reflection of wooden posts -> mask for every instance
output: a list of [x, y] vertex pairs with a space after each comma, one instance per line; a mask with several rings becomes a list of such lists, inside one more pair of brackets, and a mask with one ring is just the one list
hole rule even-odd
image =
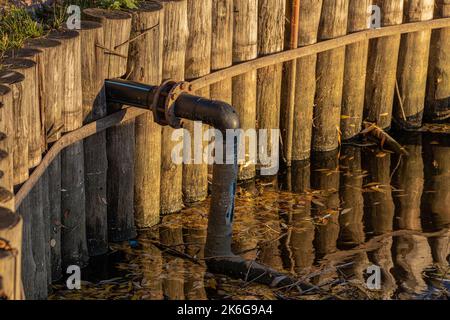
[[13, 136], [13, 148], [12, 152], [13, 162], [13, 180], [15, 187], [28, 179], [28, 112], [27, 112], [30, 101], [29, 92], [23, 75], [17, 72], [6, 70], [0, 71], [0, 84], [10, 85], [12, 93], [12, 106]]
[[[365, 84], [368, 50], [368, 40], [350, 45], [346, 47], [346, 52], [344, 76], [344, 82], [342, 102], [341, 120], [340, 121], [341, 125], [342, 139], [349, 139], [357, 135], [361, 130], [361, 126], [363, 118], [364, 100]], [[367, 12], [372, 0], [350, 0], [349, 6], [348, 23], [348, 32], [351, 33], [361, 31], [367, 29], [370, 12]]]
[[[298, 274], [306, 274], [311, 267], [314, 261], [314, 249], [313, 245], [314, 237], [314, 225], [311, 218], [311, 201], [306, 198], [295, 203], [290, 210], [295, 210], [295, 213], [290, 214], [289, 222], [292, 228], [286, 237], [286, 244], [287, 248], [290, 253], [290, 269]], [[296, 161], [292, 163], [292, 183], [294, 192], [302, 193], [310, 190], [310, 163], [308, 159], [304, 161]]]
[[[240, 191], [246, 196], [239, 197], [236, 202], [235, 209], [238, 218], [233, 225], [232, 252], [239, 254], [245, 259], [249, 260], [253, 260], [257, 258], [257, 252], [256, 248], [258, 244], [257, 238], [253, 236], [256, 225], [256, 199], [255, 195], [257, 191], [254, 179], [246, 182], [240, 185]], [[245, 223], [240, 222], [241, 218]]]
[[10, 300], [20, 300], [25, 298], [22, 294], [22, 281], [21, 277], [22, 271], [21, 261], [22, 253], [22, 232], [23, 222], [21, 217], [17, 214], [5, 208], [0, 208], [0, 238], [7, 243], [0, 250], [0, 298]]
[[[134, 202], [135, 220], [138, 227], [151, 227], [159, 222], [160, 204], [160, 179], [161, 157], [161, 126], [153, 122], [153, 114], [149, 112], [135, 119], [135, 152], [134, 163], [135, 169], [134, 192]], [[132, 10], [132, 27], [131, 38], [141, 35], [139, 39], [130, 43], [128, 66], [128, 79], [149, 84], [160, 84], [162, 80], [162, 68], [163, 14], [162, 5], [153, 1], [140, 3], [138, 10]]]
[[[107, 157], [108, 161], [107, 180], [108, 233], [110, 241], [121, 241], [133, 238], [136, 234], [134, 222], [134, 150], [135, 124], [133, 119], [117, 126], [107, 129], [106, 135], [107, 141]], [[131, 15], [125, 12], [100, 9], [85, 9], [84, 12], [90, 20], [101, 22], [103, 26], [104, 36], [104, 44], [106, 57], [105, 66], [107, 67], [105, 77], [110, 78], [121, 77], [125, 75], [127, 68], [127, 58], [131, 28]]]
[[[257, 124], [258, 129], [280, 129], [280, 110], [281, 88], [282, 64], [275, 64], [270, 66], [257, 70]], [[285, 10], [286, 0], [259, 0], [258, 5], [258, 56], [262, 56], [271, 54], [282, 51], [284, 46], [285, 16]], [[270, 156], [275, 151], [271, 149], [272, 133], [268, 131], [267, 138], [269, 142], [268, 146], [268, 150], [260, 150], [266, 152]]]
[[[206, 75], [210, 72], [211, 56], [211, 32], [212, 4], [211, 0], [188, 0], [187, 7], [188, 34], [186, 50], [185, 73], [185, 78], [189, 80], [193, 79]], [[185, 137], [184, 145], [184, 149], [185, 154], [189, 154], [189, 149], [191, 156], [187, 161], [199, 161], [202, 163], [183, 163], [182, 184], [183, 199], [185, 203], [190, 203], [203, 200], [206, 198], [208, 190], [208, 166], [203, 160], [203, 138], [200, 142], [195, 140], [194, 129], [194, 121], [183, 121], [183, 126], [190, 135]], [[195, 92], [196, 95], [209, 98], [209, 87], [205, 87]], [[203, 125], [199, 131], [202, 135], [207, 126]], [[197, 153], [202, 156], [197, 158]]]
[[[425, 113], [426, 117], [430, 120], [442, 120], [448, 118], [450, 115], [450, 55], [447, 53], [450, 52], [450, 28], [442, 28], [444, 29], [433, 30], [432, 34], [430, 52], [430, 63], [428, 72], [427, 93]], [[435, 18], [446, 17], [450, 17], [450, 0], [437, 0], [435, 8]]]
[[[376, 39], [370, 41], [369, 48], [369, 56], [367, 66], [367, 75], [365, 97], [365, 103], [364, 118], [369, 121], [375, 123], [382, 128], [387, 128], [391, 126], [392, 113], [396, 80], [396, 74], [400, 41], [400, 34]], [[381, 7], [381, 25], [386, 26], [402, 24], [403, 18], [403, 6], [404, 0], [377, 0], [373, 3]]]
[[376, 236], [393, 230], [394, 206], [392, 195], [390, 176], [390, 154], [387, 154], [380, 158], [374, 154], [368, 153], [363, 155], [363, 161], [362, 161], [364, 169], [368, 171], [370, 175], [364, 180], [365, 186], [364, 201], [366, 209], [365, 213], [369, 222], [369, 226], [366, 226], [366, 230], [373, 231]]
[[[345, 56], [345, 47], [341, 47], [318, 54], [317, 63], [317, 84], [315, 100], [313, 135], [312, 149], [315, 151], [328, 151], [336, 149], [338, 146], [343, 84]], [[346, 34], [347, 28], [347, 15], [349, 0], [324, 0], [323, 3], [319, 36], [320, 40], [326, 40], [338, 37]]]
[[27, 299], [46, 299], [48, 293], [47, 284], [48, 286], [47, 271], [48, 264], [46, 260], [48, 256], [45, 252], [48, 250], [47, 245], [48, 242], [45, 225], [49, 222], [44, 220], [44, 215], [42, 203], [42, 193], [45, 189], [42, 182], [46, 180], [41, 180], [30, 192], [17, 210], [23, 218], [23, 238], [22, 277]]
[[403, 290], [407, 293], [414, 293], [418, 294], [429, 288], [422, 275], [424, 269], [432, 264], [432, 259], [431, 252], [427, 238], [420, 235], [403, 235], [395, 238], [394, 237], [393, 252], [395, 267], [398, 271], [397, 283], [401, 284]]
[[[303, 160], [310, 158], [312, 136], [314, 99], [316, 90], [316, 69], [317, 55], [315, 54], [297, 59], [296, 74], [296, 86], [293, 122], [293, 131], [292, 160]], [[299, 32], [298, 45], [299, 47], [316, 43], [318, 38], [318, 31], [322, 7], [322, 0], [300, 0], [299, 23]]]
[[[402, 36], [398, 66], [397, 75], [399, 94], [397, 98], [394, 110], [394, 117], [401, 127], [410, 128], [416, 128], [421, 126], [423, 116], [426, 90], [427, 72], [428, 70], [431, 30], [418, 31], [420, 32], [409, 33]], [[434, 0], [410, 0], [405, 2], [405, 22], [413, 22], [430, 20], [433, 18], [434, 6]]]
[[[232, 64], [233, 32], [233, 0], [212, 0], [212, 16], [211, 61], [211, 71], [216, 71], [231, 66]], [[232, 78], [210, 85], [210, 99], [223, 101], [231, 104], [232, 92]]]
[[[90, 256], [105, 254], [108, 249], [107, 200], [107, 172], [106, 133], [103, 131], [84, 139], [84, 172], [85, 190], [86, 232], [88, 252]], [[104, 41], [104, 37], [103, 26], [99, 23], [91, 21], [82, 21], [80, 30], [81, 44], [81, 68], [83, 103], [83, 119], [85, 124], [98, 119], [106, 115], [106, 104], [104, 88], [104, 80], [106, 76], [106, 71], [104, 63], [105, 59], [104, 50], [97, 45], [103, 45]]]
[[[166, 276], [163, 280], [163, 292], [166, 297], [171, 300], [181, 300], [185, 299], [184, 290], [184, 261], [180, 258], [172, 256], [168, 254], [163, 254], [163, 264], [165, 267], [163, 272], [166, 272]], [[184, 252], [182, 224], [178, 217], [172, 215], [165, 218], [165, 222], [159, 229], [159, 237], [162, 244], [170, 246], [179, 251]]]
[[364, 201], [362, 192], [363, 180], [363, 175], [361, 167], [361, 151], [358, 147], [345, 146], [342, 152], [340, 167], [342, 171], [341, 177], [340, 192], [342, 210], [339, 216], [340, 233], [338, 246], [342, 249], [350, 248], [360, 244], [364, 243], [365, 239], [363, 220], [364, 210]]
[[[142, 271], [143, 276], [142, 285], [150, 290], [144, 292], [149, 293], [144, 299], [156, 300], [160, 300], [164, 299], [163, 293], [163, 289], [162, 285], [163, 281], [162, 277], [163, 273], [163, 261], [162, 254], [161, 250], [152, 243], [145, 241], [140, 241], [140, 245], [142, 246], [142, 251], [146, 253], [145, 255], [141, 255], [138, 260], [139, 266]], [[143, 299], [145, 297], [140, 297]]]
[[0, 206], [13, 211], [15, 210], [13, 180], [13, 146], [14, 140], [13, 123], [12, 119], [13, 113], [12, 93], [10, 88], [0, 85], [0, 136], [2, 137], [0, 140], [0, 170], [3, 174], [0, 178]]
[[[450, 174], [450, 166], [448, 160], [450, 156], [450, 147], [443, 142], [439, 145], [429, 144], [429, 141], [426, 141], [424, 153], [426, 162], [425, 169], [425, 176], [429, 177], [426, 183], [423, 201], [424, 212], [428, 213], [428, 217], [431, 222], [432, 229], [437, 230], [447, 229], [450, 225], [450, 209], [448, 205], [448, 200], [450, 196], [450, 184], [448, 178]], [[441, 236], [435, 237], [429, 239], [434, 261], [444, 268], [448, 267], [447, 257], [449, 253], [449, 243], [450, 233], [448, 232]]]
[[[61, 236], [61, 254], [63, 267], [74, 264], [81, 266], [86, 266], [88, 259], [88, 255], [86, 239], [86, 225], [84, 183], [84, 162], [83, 141], [79, 141], [64, 149], [61, 153], [61, 222], [63, 226]], [[81, 67], [81, 42], [78, 32], [70, 30], [64, 30], [62, 31], [54, 31], [49, 34], [49, 37], [58, 41], [61, 43], [64, 64], [64, 71], [62, 75], [63, 85], [63, 101], [62, 108], [63, 132], [69, 132], [82, 126], [83, 109], [82, 100]]]
[[382, 299], [390, 299], [393, 294], [397, 288], [396, 280], [394, 276], [390, 271], [393, 270], [394, 266], [392, 254], [392, 245], [393, 241], [392, 236], [381, 240], [381, 246], [377, 249], [371, 252], [368, 252], [369, 261], [381, 268], [381, 273], [382, 289], [380, 293]]
[[[184, 289], [186, 298], [190, 300], [206, 300], [207, 296], [205, 291], [204, 280], [205, 268], [190, 261], [185, 261], [185, 268], [189, 270], [189, 274], [186, 278]], [[185, 245], [186, 243], [185, 252], [189, 255], [200, 259], [204, 259], [204, 245], [206, 241], [206, 231], [205, 225], [192, 224], [183, 224], [183, 238]]]
[[[251, 60], [257, 57], [257, 31], [258, 17], [257, 12], [258, 8], [258, 4], [256, 0], [234, 0], [234, 20], [233, 43], [233, 63], [239, 63], [244, 61]], [[257, 81], [256, 70], [234, 77], [232, 81], [233, 90], [232, 103], [239, 115], [241, 128], [245, 129], [256, 129], [256, 87]], [[241, 141], [244, 145], [245, 163], [239, 167], [239, 179], [244, 180], [253, 178], [256, 174], [254, 160], [250, 158], [251, 154], [256, 154], [256, 147], [246, 141]], [[254, 147], [254, 150], [249, 149]]]
[[[39, 164], [41, 160], [44, 145], [41, 119], [40, 115], [39, 96], [38, 68], [36, 62], [30, 59], [13, 58], [11, 59], [6, 59], [2, 62], [4, 66], [11, 70], [14, 70], [24, 75], [25, 78], [23, 84], [25, 92], [22, 100], [25, 106], [29, 106], [26, 109], [27, 116], [28, 140], [28, 168], [33, 168]], [[37, 57], [31, 57], [36, 60], [37, 60]]]
[[421, 230], [421, 222], [420, 218], [421, 214], [421, 201], [424, 184], [424, 167], [422, 157], [421, 139], [417, 145], [409, 145], [406, 147], [409, 155], [398, 160], [401, 162], [394, 176], [394, 182], [397, 189], [402, 190], [394, 197], [396, 216], [396, 223], [399, 229], [417, 230]]
[[317, 211], [316, 215], [319, 217], [331, 214], [322, 224], [316, 226], [316, 232], [314, 242], [316, 250], [316, 258], [320, 258], [337, 250], [337, 241], [339, 234], [338, 210], [339, 206], [339, 184], [338, 159], [338, 153], [334, 151], [330, 152], [314, 153], [312, 158], [311, 187], [316, 190], [320, 190], [324, 193], [325, 201], [322, 205], [314, 204], [314, 206]]
[[[185, 58], [187, 35], [187, 0], [164, 0], [162, 3], [164, 7], [163, 53], [163, 64], [162, 75], [163, 79], [173, 79], [176, 81], [184, 80]], [[174, 129], [168, 126], [162, 127], [161, 154], [161, 182], [160, 197], [161, 213], [165, 214], [180, 211], [182, 207], [182, 166], [172, 162], [171, 153], [174, 147], [180, 141], [172, 141], [171, 137]]]

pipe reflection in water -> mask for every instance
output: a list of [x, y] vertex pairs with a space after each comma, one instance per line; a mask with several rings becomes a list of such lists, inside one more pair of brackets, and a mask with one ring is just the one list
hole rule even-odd
[[327, 254], [337, 251], [337, 241], [339, 234], [339, 170], [338, 163], [339, 153], [336, 151], [320, 152], [313, 153], [311, 163], [311, 186], [313, 190], [323, 197], [322, 201], [314, 201], [312, 206], [314, 212], [313, 216], [319, 221], [316, 226], [316, 232], [314, 242], [316, 250], [316, 259], [320, 259]]
[[315, 254], [313, 243], [314, 239], [314, 225], [311, 218], [311, 202], [310, 198], [305, 196], [310, 190], [310, 170], [311, 168], [309, 159], [301, 161], [293, 161], [291, 167], [287, 176], [290, 178], [286, 186], [294, 192], [303, 195], [298, 197], [292, 196], [292, 200], [280, 204], [285, 222], [288, 226], [287, 234], [282, 240], [282, 256], [284, 260], [285, 269], [296, 274], [307, 274], [313, 265]]

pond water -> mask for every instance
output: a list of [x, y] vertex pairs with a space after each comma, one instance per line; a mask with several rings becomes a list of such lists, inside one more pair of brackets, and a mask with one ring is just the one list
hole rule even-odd
[[[315, 285], [310, 291], [301, 293], [293, 287], [277, 289], [209, 273], [205, 267], [202, 253], [205, 240], [209, 200], [185, 209], [181, 213], [165, 216], [161, 224], [149, 230], [142, 230], [136, 240], [111, 245], [111, 251], [107, 256], [92, 258], [89, 267], [82, 271], [82, 290], [66, 290], [63, 282], [53, 285], [52, 299], [306, 299], [448, 299], [450, 292], [449, 250], [450, 202], [450, 136], [442, 134], [408, 134], [398, 139], [408, 149], [409, 157], [403, 157], [371, 147], [343, 145], [340, 151], [314, 154], [311, 160], [295, 163], [276, 178], [259, 180], [240, 184], [237, 193], [233, 243], [233, 250], [248, 259], [253, 259]], [[380, 289], [367, 289], [367, 267], [377, 265], [381, 272]]]

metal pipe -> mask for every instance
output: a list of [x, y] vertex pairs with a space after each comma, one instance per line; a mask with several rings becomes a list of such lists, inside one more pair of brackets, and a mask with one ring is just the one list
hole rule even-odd
[[[215, 161], [213, 167], [213, 176], [211, 201], [205, 252], [205, 257], [233, 256], [231, 249], [232, 231], [232, 225], [234, 213], [234, 205], [237, 177], [237, 153], [238, 139], [235, 130], [240, 128], [239, 118], [234, 108], [224, 102], [207, 99], [186, 93], [181, 93], [174, 102], [174, 113], [176, 117], [196, 121], [201, 121], [219, 130], [224, 134], [234, 134], [232, 150], [233, 154], [232, 164], [222, 160], [220, 164]], [[154, 86], [121, 79], [111, 79], [105, 81], [106, 97], [108, 103], [123, 104], [142, 108], [154, 111], [155, 106], [154, 101], [159, 91], [160, 86]], [[223, 139], [224, 144], [227, 139]], [[223, 150], [227, 150], [224, 145]]]

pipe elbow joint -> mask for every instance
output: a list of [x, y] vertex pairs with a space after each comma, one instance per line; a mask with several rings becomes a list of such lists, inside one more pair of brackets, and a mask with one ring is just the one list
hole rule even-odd
[[217, 101], [216, 103], [217, 107], [217, 111], [218, 115], [216, 119], [216, 128], [222, 131], [225, 131], [229, 129], [234, 130], [240, 128], [240, 121], [239, 116], [236, 111], [232, 106], [227, 103]]

